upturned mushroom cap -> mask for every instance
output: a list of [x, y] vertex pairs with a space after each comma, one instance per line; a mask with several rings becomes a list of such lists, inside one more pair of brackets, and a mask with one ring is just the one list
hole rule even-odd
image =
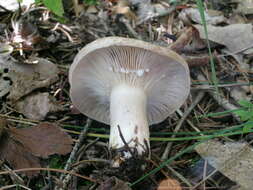
[[69, 75], [69, 81], [71, 86], [70, 95], [73, 103], [82, 113], [91, 118], [97, 120], [106, 124], [110, 124], [110, 96], [112, 88], [121, 84], [126, 84], [143, 89], [147, 97], [147, 116], [149, 125], [161, 122], [182, 105], [188, 96], [190, 88], [190, 81], [188, 65], [181, 56], [171, 50], [138, 40], [119, 37], [107, 37], [95, 41], [85, 46], [76, 56], [73, 63], [70, 68]]

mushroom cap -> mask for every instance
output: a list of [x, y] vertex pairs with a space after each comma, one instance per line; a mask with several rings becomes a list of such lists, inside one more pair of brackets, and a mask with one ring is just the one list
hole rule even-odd
[[149, 125], [161, 122], [182, 105], [188, 96], [190, 89], [190, 79], [188, 65], [181, 56], [167, 48], [162, 47], [138, 40], [119, 37], [105, 37], [92, 42], [80, 50], [69, 70], [70, 96], [73, 103], [82, 113], [91, 118], [106, 124], [110, 124], [110, 96], [112, 88], [121, 84], [127, 84], [136, 87], [142, 88], [146, 94], [147, 98], [147, 116]]

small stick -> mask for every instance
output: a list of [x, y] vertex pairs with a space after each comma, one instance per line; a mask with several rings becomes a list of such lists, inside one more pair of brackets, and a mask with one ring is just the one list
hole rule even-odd
[[126, 141], [125, 140], [119, 125], [117, 126], [118, 128], [119, 134], [121, 139], [123, 142], [125, 146], [132, 156], [133, 158], [134, 156], [134, 154], [131, 149], [128, 145]]
[[123, 17], [119, 20], [126, 26], [126, 27], [133, 37], [137, 39], [142, 40], [142, 37], [139, 35], [138, 34], [132, 27], [130, 24], [129, 20], [128, 20]]
[[[226, 99], [222, 96], [215, 93], [217, 92], [210, 90], [212, 91], [208, 91], [208, 92], [213, 99], [217, 101], [217, 103], [223, 107], [224, 109], [229, 110], [233, 110], [238, 109], [238, 107], [231, 103]], [[197, 78], [199, 79], [197, 80], [206, 80], [206, 79], [203, 74], [198, 74]], [[239, 116], [232, 112], [233, 113], [231, 113], [234, 118], [238, 121], [240, 122], [241, 121], [239, 117]], [[204, 84], [203, 86], [205, 86]]]
[[[197, 96], [194, 101], [191, 105], [185, 112], [182, 117], [179, 121], [174, 130], [174, 132], [178, 132], [184, 122], [188, 116], [197, 104], [201, 101], [204, 96], [205, 92], [201, 91], [197, 94]], [[172, 145], [174, 143], [172, 142], [168, 142], [164, 152], [161, 158], [163, 160], [167, 159], [169, 153]], [[172, 138], [176, 137], [174, 136], [176, 135], [172, 135]]]
[[[72, 164], [76, 158], [76, 155], [80, 146], [83, 141], [85, 137], [89, 127], [91, 124], [91, 120], [89, 119], [87, 119], [86, 125], [84, 127], [80, 135], [79, 134], [79, 138], [72, 150], [72, 151], [68, 159], [64, 168], [64, 170], [68, 171], [70, 168]], [[64, 177], [66, 176], [63, 174], [60, 176], [60, 180], [64, 182], [63, 183], [65, 186], [66, 185], [68, 184], [65, 184], [64, 183], [68, 182], [66, 180], [66, 178], [69, 176]]]
[[86, 180], [96, 183], [97, 183], [99, 182], [89, 177], [80, 175], [80, 174], [69, 172], [71, 171], [62, 170], [62, 169], [46, 168], [22, 168], [24, 169], [19, 169], [8, 171], [0, 171], [0, 175], [5, 175], [9, 174], [9, 175], [14, 172], [16, 173], [20, 172], [33, 171], [39, 171], [37, 170], [44, 171], [48, 171], [57, 172], [70, 174]]

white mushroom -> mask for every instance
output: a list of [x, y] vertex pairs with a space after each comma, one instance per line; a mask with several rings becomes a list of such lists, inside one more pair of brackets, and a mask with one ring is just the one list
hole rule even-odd
[[107, 37], [95, 41], [87, 45], [77, 54], [69, 72], [69, 81], [71, 86], [70, 95], [74, 105], [84, 114], [91, 118], [110, 125], [110, 136], [109, 145], [111, 149], [116, 150], [125, 159], [131, 157], [134, 151], [139, 156], [148, 155], [150, 147], [149, 142], [149, 125], [161, 122], [182, 105], [188, 96], [190, 88], [190, 80], [188, 66], [182, 57], [169, 49], [153, 45], [139, 40], [117, 37]]

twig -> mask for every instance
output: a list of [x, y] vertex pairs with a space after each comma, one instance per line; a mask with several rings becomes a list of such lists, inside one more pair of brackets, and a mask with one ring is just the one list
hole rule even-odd
[[117, 125], [120, 137], [124, 144], [127, 150], [129, 151], [133, 158], [134, 156], [134, 154], [131, 149], [128, 145], [128, 144], [125, 140], [119, 125], [118, 126]]
[[[64, 189], [62, 190], [67, 189], [67, 186], [70, 181], [72, 177], [72, 175], [68, 174], [63, 181], [63, 185], [61, 189]], [[83, 164], [81, 164], [77, 166], [70, 171], [71, 173], [75, 173], [79, 172], [82, 167], [83, 169]]]
[[193, 187], [191, 183], [182, 175], [171, 167], [172, 166], [166, 165], [165, 167], [169, 169], [174, 175], [187, 185], [189, 186], [187, 187]]
[[6, 12], [13, 12], [9, 10], [4, 7], [5, 6], [0, 5], [0, 9], [4, 10]]
[[[217, 95], [216, 92], [211, 90], [212, 91], [208, 91], [209, 95], [212, 96], [213, 99], [217, 101], [217, 103], [223, 107], [224, 109], [229, 110], [234, 110], [239, 108], [233, 104], [232, 104], [226, 99], [220, 95]], [[206, 80], [206, 79], [203, 74], [201, 74], [199, 73], [197, 77], [199, 81], [200, 80]], [[232, 116], [238, 121], [240, 122], [241, 121], [239, 117], [235, 113], [231, 112]], [[203, 86], [205, 86], [204, 84]]]
[[[177, 125], [174, 130], [174, 132], [178, 132], [184, 122], [193, 109], [200, 101], [204, 96], [205, 92], [201, 91], [203, 92], [199, 92], [193, 103], [191, 105], [185, 112], [181, 119], [179, 121]], [[171, 147], [173, 143], [174, 142], [168, 142], [167, 147], [166, 145], [165, 151], [164, 151], [161, 159], [164, 160], [166, 160], [168, 157]], [[176, 137], [174, 136], [176, 135], [172, 135], [172, 138]]]
[[[25, 184], [22, 178], [14, 172], [13, 171], [10, 175], [10, 177], [15, 184], [25, 185], [23, 184]], [[6, 170], [11, 171], [12, 171], [12, 169], [8, 167], [8, 166], [4, 164], [3, 166]]]
[[86, 176], [83, 176], [79, 174], [64, 170], [60, 169], [48, 168], [22, 168], [24, 169], [19, 169], [8, 171], [0, 171], [0, 175], [4, 175], [13, 173], [13, 172], [17, 173], [20, 172], [35, 171], [41, 170], [42, 171], [50, 171], [63, 173], [68, 174], [70, 174], [81, 178], [95, 183], [99, 183], [97, 181], [93, 179]]
[[[237, 82], [239, 83], [225, 84], [218, 84], [217, 87], [220, 88], [230, 87], [243, 86], [250, 86], [251, 84], [247, 82]], [[214, 89], [214, 86], [212, 85], [197, 85], [195, 86], [194, 84], [194, 87], [191, 87], [191, 90], [210, 90]]]
[[[192, 127], [195, 131], [200, 132], [202, 132], [192, 123], [193, 122], [188, 119], [186, 119], [186, 121], [190, 127]], [[176, 112], [182, 117], [183, 116], [183, 112], [182, 111], [178, 109]], [[201, 133], [201, 135], [202, 135], [202, 134]]]
[[142, 37], [139, 35], [138, 34], [132, 27], [130, 24], [129, 20], [128, 20], [123, 17], [121, 17], [120, 20], [126, 27], [133, 37], [138, 39], [141, 40], [142, 40]]
[[[87, 119], [86, 125], [84, 127], [80, 135], [79, 134], [79, 138], [78, 140], [73, 148], [73, 149], [68, 159], [64, 168], [64, 170], [69, 170], [72, 164], [76, 158], [76, 155], [79, 148], [85, 137], [89, 127], [91, 124], [91, 120], [89, 119]], [[62, 180], [64, 185], [68, 185], [64, 183], [68, 182], [66, 179], [65, 175], [61, 175], [60, 178], [60, 180]], [[65, 177], [65, 179], [63, 178]]]
[[[89, 127], [91, 124], [91, 120], [89, 119], [87, 119], [87, 122], [85, 126], [84, 127], [84, 128], [79, 136], [78, 142], [77, 142], [73, 148], [73, 149], [67, 162], [64, 168], [66, 170], [68, 170], [73, 162], [75, 158], [76, 154], [76, 153], [78, 150], [78, 149], [83, 141], [85, 137]], [[61, 179], [64, 177], [62, 176], [60, 179]]]
[[[164, 166], [169, 170], [179, 179], [183, 182], [189, 187], [193, 187], [193, 185], [183, 176], [175, 170], [169, 165]], [[153, 154], [153, 157], [156, 157], [154, 158], [160, 161], [162, 160], [157, 156], [158, 155]], [[168, 171], [165, 176], [166, 178], [168, 174], [167, 175]], [[161, 171], [162, 173], [162, 170]]]
[[24, 189], [29, 190], [33, 190], [31, 189], [19, 184], [14, 184], [12, 185], [2, 186], [0, 189], [0, 190], [4, 190], [9, 189], [16, 187], [16, 188], [21, 187]]
[[[185, 112], [180, 120], [176, 126], [174, 130], [174, 132], [178, 132], [184, 122], [188, 116], [194, 108], [201, 100], [204, 96], [205, 92], [202, 91], [198, 93], [194, 101], [190, 106]], [[164, 152], [161, 158], [163, 160], [167, 159], [169, 153], [172, 145], [174, 143], [172, 142], [168, 142]], [[174, 136], [176, 135], [172, 135], [172, 138], [176, 137]]]

